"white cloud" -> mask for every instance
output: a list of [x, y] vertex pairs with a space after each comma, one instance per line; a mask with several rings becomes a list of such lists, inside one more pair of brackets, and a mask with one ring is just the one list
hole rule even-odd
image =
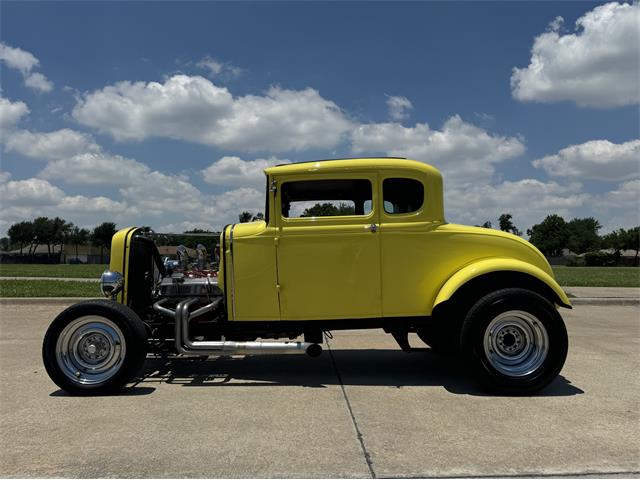
[[0, 184], [0, 202], [3, 206], [3, 209], [12, 206], [44, 206], [56, 204], [64, 198], [64, 192], [60, 189], [45, 180], [34, 178], [23, 180], [11, 180], [5, 181]]
[[608, 208], [619, 208], [632, 207], [636, 213], [636, 215], [640, 215], [640, 180], [636, 179], [622, 183], [614, 190], [608, 192], [601, 196], [597, 206]]
[[614, 230], [620, 228], [630, 228], [640, 225], [640, 179], [627, 181], [622, 183], [615, 189], [598, 196], [594, 200], [593, 205], [598, 218], [602, 220], [603, 228], [603, 232]]
[[158, 216], [168, 212], [179, 213], [184, 216], [194, 212], [201, 213], [207, 204], [203, 194], [184, 177], [176, 175], [165, 174], [158, 171], [153, 171], [145, 175], [144, 180], [120, 189], [122, 195], [130, 204], [134, 205], [147, 214]]
[[640, 140], [634, 140], [619, 144], [613, 143], [607, 140], [593, 140], [582, 144], [569, 146], [560, 150], [557, 154], [547, 156], [533, 161], [535, 167], [544, 169], [549, 175], [582, 179], [609, 180], [625, 180], [640, 177]]
[[226, 156], [221, 158], [202, 171], [203, 177], [206, 182], [213, 185], [223, 185], [239, 187], [246, 187], [263, 188], [265, 183], [265, 177], [263, 169], [284, 163], [289, 163], [289, 161], [272, 157], [268, 159], [243, 160], [239, 157], [235, 156]]
[[81, 123], [109, 134], [120, 140], [140, 140], [154, 136], [186, 140], [227, 149], [246, 151], [271, 151], [276, 152], [317, 148], [329, 148], [337, 145], [352, 125], [335, 103], [321, 97], [317, 91], [309, 88], [297, 91], [271, 87], [264, 96], [248, 95], [234, 98], [226, 88], [217, 86], [205, 78], [197, 76], [175, 75], [163, 82], [121, 82], [84, 95], [73, 108], [72, 116]]
[[47, 92], [53, 90], [53, 83], [46, 78], [42, 73], [31, 71], [39, 66], [39, 61], [34, 55], [29, 52], [16, 47], [12, 47], [3, 42], [0, 42], [0, 61], [2, 61], [10, 68], [18, 70], [22, 74], [26, 86], [40, 92]]
[[53, 83], [45, 77], [42, 73], [37, 72], [31, 74], [25, 78], [25, 85], [28, 87], [41, 92], [49, 92], [53, 90]]
[[519, 156], [524, 152], [524, 144], [519, 138], [494, 135], [472, 124], [464, 121], [456, 114], [448, 119], [440, 130], [432, 130], [427, 123], [418, 123], [413, 127], [405, 127], [398, 123], [385, 123], [360, 125], [352, 132], [352, 150], [357, 154], [367, 153], [384, 152], [388, 155], [406, 157], [432, 164], [442, 170], [449, 183], [484, 182], [490, 180], [494, 172], [494, 164]]
[[97, 153], [85, 153], [49, 162], [43, 170], [39, 173], [38, 177], [49, 179], [60, 179], [69, 184], [89, 185], [130, 186], [147, 181], [147, 175], [152, 171], [148, 166], [135, 160], [130, 159], [117, 155], [112, 155], [99, 152]]
[[127, 204], [123, 202], [118, 202], [103, 196], [89, 197], [78, 195], [76, 196], [67, 196], [61, 200], [57, 207], [60, 210], [66, 212], [81, 213], [110, 213], [119, 212], [127, 208]]
[[582, 190], [582, 185], [578, 183], [562, 184], [553, 181], [545, 182], [533, 179], [524, 179], [517, 181], [505, 181], [497, 185], [477, 185], [464, 188], [445, 188], [445, 196], [446, 216], [449, 221], [472, 224], [481, 224], [488, 219], [495, 222], [501, 213], [512, 213], [517, 226], [523, 230], [538, 222], [551, 213], [555, 213], [565, 216], [569, 216], [578, 209], [586, 205], [591, 197]]
[[12, 102], [4, 97], [0, 97], [0, 135], [2, 136], [0, 140], [4, 140], [5, 136], [17, 125], [21, 118], [29, 113], [29, 109], [25, 103], [20, 101]]
[[576, 20], [576, 32], [564, 35], [560, 33], [561, 19], [556, 18], [550, 26], [550, 30], [535, 37], [529, 66], [525, 68], [514, 68], [511, 83], [513, 97], [519, 100], [545, 102], [572, 101], [582, 106], [609, 107], [636, 104], [640, 99], [640, 3], [629, 4], [612, 2], [595, 8]]
[[4, 61], [7, 67], [18, 70], [25, 76], [30, 73], [32, 69], [36, 68], [39, 64], [38, 60], [34, 55], [27, 51], [9, 46], [3, 42], [0, 42], [0, 60]]
[[413, 109], [413, 106], [409, 99], [403, 96], [388, 96], [386, 103], [389, 111], [389, 115], [392, 120], [399, 121], [406, 120], [409, 116], [409, 111]]
[[248, 211], [255, 214], [259, 211], [264, 213], [265, 199], [265, 193], [264, 188], [261, 190], [243, 187], [225, 192], [211, 197], [210, 203], [204, 212], [204, 218], [211, 218], [211, 221], [222, 226], [228, 223], [237, 223], [239, 214], [243, 211]]
[[20, 130], [11, 133], [5, 140], [5, 148], [10, 151], [15, 151], [23, 155], [40, 160], [46, 160], [65, 159], [71, 156], [87, 152], [96, 152], [100, 151], [100, 147], [96, 144], [90, 135], [69, 129], [65, 128], [60, 130], [45, 133]]
[[226, 78], [235, 78], [241, 75], [244, 71], [240, 68], [233, 65], [227, 62], [221, 62], [209, 56], [204, 56], [196, 65], [197, 67], [207, 71], [207, 75], [211, 78], [217, 77]]

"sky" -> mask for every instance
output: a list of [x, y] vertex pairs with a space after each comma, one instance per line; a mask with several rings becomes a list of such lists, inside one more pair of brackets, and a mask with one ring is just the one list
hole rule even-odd
[[640, 4], [611, 2], [255, 2], [2, 2], [0, 11], [0, 236], [15, 222], [42, 215], [59, 216], [89, 229], [102, 221], [115, 221], [119, 226], [148, 225], [160, 232], [180, 232], [194, 227], [218, 230], [245, 210], [256, 213], [264, 208], [264, 167], [280, 163], [357, 156], [404, 156], [431, 164], [444, 172], [446, 221], [469, 224], [496, 223], [499, 215], [508, 212], [522, 231], [554, 212], [568, 219], [587, 216], [598, 217], [604, 232], [640, 224]]

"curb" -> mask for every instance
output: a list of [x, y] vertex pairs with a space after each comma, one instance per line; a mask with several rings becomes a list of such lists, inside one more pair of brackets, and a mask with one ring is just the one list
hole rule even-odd
[[579, 306], [581, 305], [592, 306], [605, 306], [609, 305], [626, 306], [640, 306], [640, 298], [620, 297], [606, 297], [584, 298], [570, 298], [571, 304]]
[[46, 304], [63, 305], [76, 303], [85, 300], [104, 299], [104, 297], [0, 297], [0, 305], [17, 305], [40, 304]]

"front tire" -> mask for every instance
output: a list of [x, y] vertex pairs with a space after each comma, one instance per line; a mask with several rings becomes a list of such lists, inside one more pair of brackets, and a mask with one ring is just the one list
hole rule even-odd
[[539, 294], [524, 289], [510, 288], [493, 292], [480, 299], [469, 311], [463, 323], [461, 334], [461, 343], [462, 351], [478, 379], [484, 387], [503, 393], [518, 394], [529, 394], [541, 390], [557, 377], [564, 365], [568, 348], [568, 339], [565, 325], [555, 306]]
[[108, 300], [89, 300], [74, 305], [66, 309], [55, 318], [45, 334], [42, 351], [45, 368], [50, 377], [61, 389], [73, 394], [84, 395], [96, 395], [113, 393], [132, 380], [141, 368], [146, 357], [147, 343], [147, 333], [144, 325], [136, 313], [124, 305]]

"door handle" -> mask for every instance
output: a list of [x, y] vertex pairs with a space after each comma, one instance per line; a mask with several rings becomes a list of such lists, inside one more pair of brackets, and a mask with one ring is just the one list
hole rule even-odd
[[366, 227], [368, 229], [373, 233], [374, 233], [378, 230], [378, 226], [374, 223]]

